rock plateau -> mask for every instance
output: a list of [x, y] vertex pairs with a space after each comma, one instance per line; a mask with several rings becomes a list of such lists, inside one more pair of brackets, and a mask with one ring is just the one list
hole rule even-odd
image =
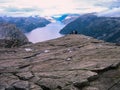
[[109, 43], [105, 43], [107, 42], [97, 40], [93, 38], [81, 35], [68, 35], [61, 38], [34, 44], [30, 44], [22, 46], [18, 48], [0, 48], [0, 90], [120, 90], [120, 47], [115, 45], [116, 44]]

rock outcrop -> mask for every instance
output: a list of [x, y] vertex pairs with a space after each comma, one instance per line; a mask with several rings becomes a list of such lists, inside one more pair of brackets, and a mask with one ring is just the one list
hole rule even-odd
[[26, 45], [18, 48], [9, 48], [11, 49], [1, 48], [0, 51], [0, 90], [119, 90], [120, 88], [120, 47], [113, 44], [107, 43], [103, 41], [99, 41], [95, 39], [81, 35], [69, 35], [64, 37], [57, 39], [39, 43]]
[[14, 47], [23, 45], [28, 43], [29, 42], [26, 36], [20, 31], [19, 32], [19, 28], [18, 30], [15, 25], [4, 23], [0, 23], [0, 47], [9, 47], [7, 48], [12, 47]]
[[73, 31], [77, 31], [78, 34], [81, 34], [93, 37], [97, 39], [103, 40], [108, 42], [119, 43], [120, 43], [120, 24], [119, 26], [120, 22], [120, 18], [118, 17], [99, 17], [95, 15], [89, 14], [85, 14], [87, 15], [83, 15], [78, 18], [64, 27], [60, 32], [62, 34], [66, 34], [64, 35], [72, 33]]

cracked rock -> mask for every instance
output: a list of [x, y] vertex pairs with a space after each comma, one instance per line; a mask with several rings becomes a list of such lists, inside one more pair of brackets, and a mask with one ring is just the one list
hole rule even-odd
[[31, 72], [25, 72], [23, 73], [19, 73], [15, 74], [21, 79], [24, 80], [28, 80], [32, 78], [33, 76]]
[[81, 88], [89, 85], [89, 84], [88, 80], [82, 80], [79, 82], [73, 82], [73, 85], [78, 88]]
[[33, 83], [30, 83], [30, 90], [43, 90], [41, 87]]
[[[120, 82], [117, 80], [120, 80], [120, 47], [114, 44], [101, 41], [81, 35], [68, 35], [63, 37], [56, 39], [44, 42], [37, 43], [24, 46], [16, 48], [0, 48], [0, 90], [15, 90], [67, 90], [108, 90], [110, 87], [110, 90], [120, 90]], [[26, 47], [27, 51], [25, 49]], [[15, 51], [14, 53], [12, 52]]]
[[17, 82], [12, 85], [15, 89], [20, 90], [29, 90], [29, 85], [28, 81], [21, 81]]
[[15, 88], [11, 86], [6, 88], [4, 89], [6, 90], [15, 90]]

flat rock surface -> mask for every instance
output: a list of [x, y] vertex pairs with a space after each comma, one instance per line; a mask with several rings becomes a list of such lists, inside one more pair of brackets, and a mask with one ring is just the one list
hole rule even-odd
[[119, 69], [120, 63], [120, 46], [114, 46], [116, 45], [110, 43], [106, 43], [103, 41], [99, 41], [95, 39], [86, 36], [80, 35], [67, 35], [67, 36], [60, 38], [44, 42], [33, 44], [26, 45], [19, 48], [0, 48], [0, 90], [119, 90], [120, 88], [120, 67]]

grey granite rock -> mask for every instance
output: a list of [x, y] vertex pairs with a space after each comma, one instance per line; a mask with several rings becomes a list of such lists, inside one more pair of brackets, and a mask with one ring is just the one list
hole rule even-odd
[[[10, 87], [14, 87], [15, 89], [26, 90], [119, 90], [120, 86], [120, 81], [119, 83], [120, 77], [120, 47], [114, 44], [96, 40], [96, 39], [81, 35], [67, 35], [67, 36], [60, 38], [44, 42], [33, 44], [31, 44], [17, 48], [0, 48], [0, 88], [5, 89]], [[32, 50], [30, 51], [26, 51], [25, 48], [29, 48]], [[45, 50], [49, 50], [50, 52], [48, 53], [44, 52]], [[68, 52], [71, 50], [73, 52]], [[70, 60], [66, 59], [70, 58]]]

